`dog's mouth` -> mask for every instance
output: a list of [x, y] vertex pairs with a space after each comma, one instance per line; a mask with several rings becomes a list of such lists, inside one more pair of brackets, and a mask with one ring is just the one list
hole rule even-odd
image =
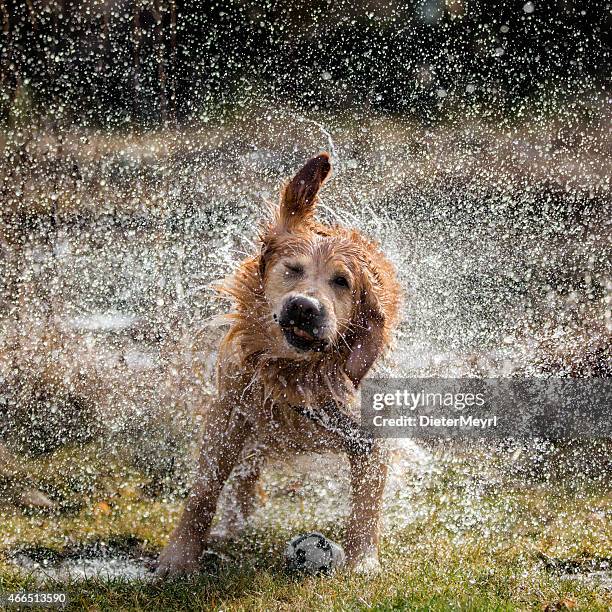
[[295, 348], [302, 350], [321, 351], [325, 349], [327, 345], [327, 341], [317, 336], [317, 330], [313, 330], [312, 333], [302, 328], [295, 325], [280, 326], [288, 343]]

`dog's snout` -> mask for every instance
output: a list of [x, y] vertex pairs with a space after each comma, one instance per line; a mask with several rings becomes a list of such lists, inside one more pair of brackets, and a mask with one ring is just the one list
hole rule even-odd
[[306, 323], [314, 322], [315, 319], [323, 314], [323, 310], [319, 301], [305, 295], [296, 295], [287, 301], [287, 314], [296, 321], [302, 321]]
[[294, 328], [302, 330], [315, 337], [320, 338], [321, 332], [326, 325], [326, 320], [327, 314], [324, 305], [314, 297], [298, 294], [290, 297], [286, 300], [281, 311], [279, 319], [279, 324], [284, 328]]
[[281, 321], [291, 325], [304, 325], [309, 326], [316, 325], [324, 316], [324, 310], [320, 302], [314, 298], [303, 295], [297, 295], [289, 299], [285, 304], [281, 317]]
[[285, 301], [278, 320], [288, 342], [296, 348], [304, 350], [320, 350], [327, 345], [328, 341], [324, 338], [326, 325], [326, 314], [324, 306], [315, 298], [304, 295], [293, 295]]

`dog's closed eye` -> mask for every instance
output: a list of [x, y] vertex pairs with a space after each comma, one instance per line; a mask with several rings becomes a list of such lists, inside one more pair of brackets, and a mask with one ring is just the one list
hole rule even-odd
[[299, 276], [303, 275], [304, 271], [304, 267], [298, 264], [285, 264], [286, 273], [295, 276]]

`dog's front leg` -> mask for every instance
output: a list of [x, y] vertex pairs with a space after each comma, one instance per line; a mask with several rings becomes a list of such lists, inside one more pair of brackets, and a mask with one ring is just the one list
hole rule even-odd
[[359, 454], [353, 453], [349, 454], [352, 494], [352, 507], [346, 537], [346, 549], [348, 561], [353, 570], [362, 573], [377, 572], [380, 567], [378, 556], [379, 533], [384, 489], [386, 480], [387, 468], [386, 453], [379, 443], [374, 443], [373, 449], [369, 452]]
[[244, 528], [248, 519], [255, 507], [258, 496], [258, 484], [262, 469], [266, 459], [265, 453], [258, 445], [251, 445], [247, 444], [233, 471], [223, 493], [221, 505], [222, 510], [217, 523], [209, 535], [209, 539], [220, 540], [236, 537]]
[[249, 427], [243, 416], [236, 410], [233, 402], [220, 400], [212, 406], [206, 421], [196, 480], [187, 500], [180, 522], [171, 536], [169, 543], [159, 557], [157, 575], [161, 577], [197, 572], [200, 557], [203, 551], [204, 541], [215, 513], [219, 495], [239, 456], [249, 433]]

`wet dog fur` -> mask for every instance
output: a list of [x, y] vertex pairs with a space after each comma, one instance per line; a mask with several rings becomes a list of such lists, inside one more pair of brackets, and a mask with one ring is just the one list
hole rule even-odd
[[[229, 317], [230, 328], [219, 349], [216, 398], [205, 412], [204, 434], [197, 476], [181, 518], [159, 560], [157, 572], [160, 577], [196, 572], [222, 489], [233, 470], [235, 504], [245, 516], [251, 511], [261, 467], [269, 453], [281, 454], [304, 452], [347, 452], [341, 434], [306, 416], [324, 405], [347, 415], [354, 409], [355, 396], [361, 380], [388, 347], [398, 319], [400, 291], [394, 268], [377, 245], [355, 230], [319, 223], [314, 216], [319, 190], [332, 171], [328, 153], [322, 153], [308, 161], [281, 192], [280, 203], [271, 220], [261, 228], [258, 253], [243, 262], [221, 290], [232, 299], [235, 307]], [[376, 442], [365, 452], [348, 452], [352, 495], [345, 544], [349, 566], [361, 572], [378, 569], [379, 524], [386, 473], [385, 449]]]

